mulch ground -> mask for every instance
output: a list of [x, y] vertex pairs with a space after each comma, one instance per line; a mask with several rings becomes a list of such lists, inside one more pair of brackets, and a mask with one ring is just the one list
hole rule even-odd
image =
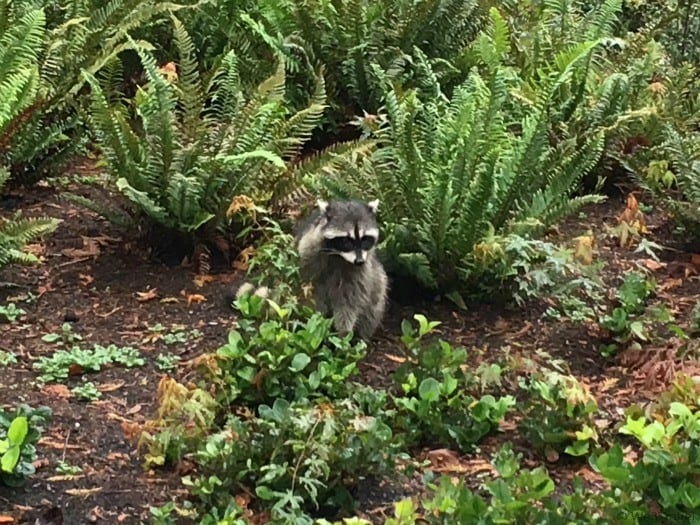
[[[1, 278], [0, 305], [13, 300], [28, 313], [18, 323], [1, 325], [0, 349], [17, 353], [18, 364], [0, 367], [0, 406], [7, 408], [19, 403], [51, 407], [54, 416], [38, 447], [37, 472], [22, 489], [0, 488], [0, 515], [12, 515], [20, 523], [58, 524], [111, 523], [135, 524], [148, 520], [148, 508], [186, 494], [174, 469], [145, 471], [132, 443], [126, 439], [121, 425], [143, 422], [155, 413], [156, 387], [163, 374], [154, 364], [158, 353], [178, 354], [182, 363], [220, 346], [236, 320], [226, 301], [243, 276], [233, 270], [216, 274], [213, 280], [198, 281], [191, 268], [161, 264], [133, 238], [88, 211], [61, 200], [54, 189], [37, 187], [18, 196], [10, 203], [28, 215], [50, 215], [64, 220], [54, 234], [33, 249], [42, 255], [43, 265], [27, 268], [10, 268]], [[602, 416], [620, 422], [620, 407], [652, 399], [666, 383], [661, 375], [650, 379], [633, 366], [599, 356], [600, 335], [583, 325], [544, 320], [542, 304], [519, 308], [481, 303], [461, 312], [444, 302], [418, 301], [414, 304], [392, 304], [383, 327], [362, 367], [363, 379], [370, 383], [385, 383], [401, 352], [400, 321], [419, 312], [442, 322], [441, 337], [471, 349], [470, 358], [475, 363], [497, 361], [517, 362], [519, 357], [545, 362], [552, 358], [565, 360], [572, 371], [597, 396]], [[681, 325], [686, 325], [700, 293], [700, 258], [679, 246], [662, 211], [648, 213], [650, 239], [675, 249], [662, 252], [660, 265], [650, 263], [647, 255], [620, 248], [616, 238], [605, 234], [625, 207], [624, 197], [616, 197], [586, 210], [585, 218], [571, 219], [552, 236], [568, 240], [590, 230], [597, 241], [597, 256], [608, 262], [604, 272], [608, 283], [639, 265], [651, 267], [659, 284], [658, 299], [670, 307]], [[63, 322], [69, 322], [84, 346], [116, 344], [138, 347], [148, 364], [135, 368], [109, 367], [87, 376], [103, 393], [96, 402], [79, 401], [69, 390], [85, 379], [77, 374], [62, 385], [38, 386], [32, 364], [38, 357], [51, 355], [58, 347], [40, 340], [44, 334], [60, 332]], [[514, 422], [506, 421], [502, 433], [485, 441], [477, 454], [459, 458], [444, 451], [425, 456], [436, 461], [459, 461], [462, 471], [480, 473], [493, 448], [505, 440], [514, 440], [529, 467], [541, 461], [512, 433]], [[201, 336], [168, 345], [151, 331], [158, 323], [167, 330], [181, 326], [199, 329]], [[367, 515], [376, 517], [388, 509], [397, 491], [378, 488], [378, 494], [364, 496]], [[557, 481], [570, 479], [575, 473], [588, 474], [585, 463], [561, 461], [548, 467]], [[60, 461], [83, 468], [81, 473], [70, 478], [55, 471]], [[644, 347], [650, 355], [669, 353], [667, 347]], [[185, 364], [173, 373], [177, 378], [187, 372]]]

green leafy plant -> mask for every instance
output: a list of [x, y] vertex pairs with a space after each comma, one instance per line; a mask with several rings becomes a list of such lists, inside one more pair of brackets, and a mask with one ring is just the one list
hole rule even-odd
[[41, 339], [43, 342], [53, 344], [57, 346], [67, 346], [75, 344], [83, 339], [81, 335], [74, 332], [71, 323], [62, 323], [61, 332], [57, 333], [54, 332], [43, 335]]
[[21, 416], [13, 419], [7, 431], [7, 437], [0, 441], [0, 466], [3, 473], [8, 474], [12, 473], [20, 459], [20, 451], [28, 432], [28, 423], [26, 417]]
[[[386, 78], [401, 84], [421, 84], [421, 69], [414, 66], [414, 47], [421, 49], [447, 81], [456, 68], [450, 64], [475, 37], [485, 18], [480, 3], [470, 0], [429, 1], [383, 0], [376, 2], [364, 0], [340, 0], [332, 3], [316, 0], [305, 0], [301, 2], [264, 0], [258, 4], [256, 9], [242, 15], [242, 19], [249, 25], [252, 35], [270, 46], [276, 56], [285, 61], [298, 79], [316, 63], [325, 65], [329, 92], [330, 111], [327, 115], [328, 122], [336, 126], [363, 112], [375, 113], [383, 100]], [[296, 85], [304, 86], [303, 80], [297, 80]]]
[[56, 472], [62, 475], [71, 476], [75, 476], [83, 472], [83, 470], [81, 467], [68, 464], [63, 461], [59, 461], [58, 465], [56, 467]]
[[497, 399], [489, 394], [477, 399], [468, 393], [469, 389], [474, 389], [478, 383], [473, 374], [465, 370], [466, 350], [462, 348], [454, 348], [448, 343], [441, 340], [426, 342], [422, 339], [431, 333], [440, 323], [430, 322], [420, 314], [413, 317], [419, 323], [416, 329], [406, 320], [402, 325], [402, 340], [408, 349], [407, 361], [400, 366], [393, 378], [402, 391], [402, 396], [394, 396], [393, 401], [396, 407], [395, 426], [397, 431], [408, 445], [456, 445], [462, 450], [468, 450], [498, 426], [499, 422], [516, 402], [510, 395]]
[[217, 350], [218, 367], [208, 369], [215, 374], [208, 380], [221, 386], [225, 402], [251, 404], [270, 403], [279, 398], [291, 401], [324, 395], [338, 397], [346, 390], [348, 380], [358, 371], [357, 363], [366, 353], [366, 344], [362, 341], [352, 344], [349, 335], [342, 338], [332, 332], [332, 321], [307, 308], [292, 304], [280, 306], [270, 300], [254, 295], [246, 294], [233, 303], [243, 316], [239, 321], [238, 330], [229, 333], [228, 343]]
[[0, 365], [5, 366], [17, 363], [17, 357], [15, 353], [7, 351], [0, 350]]
[[614, 307], [609, 314], [600, 315], [599, 322], [601, 327], [609, 331], [615, 342], [602, 345], [601, 350], [604, 355], [610, 355], [621, 345], [625, 345], [632, 341], [639, 340], [644, 341], [648, 340], [648, 331], [649, 319], [643, 316], [646, 310], [646, 304], [647, 300], [655, 288], [655, 282], [648, 279], [643, 275], [637, 272], [630, 272], [625, 277], [616, 294], [616, 299], [619, 305]]
[[[562, 86], [567, 85], [584, 72], [587, 58], [595, 49], [595, 44], [582, 44], [563, 52], [542, 72], [535, 101], [519, 109], [523, 113], [512, 126], [517, 132], [510, 132], [508, 123], [515, 117], [510, 106], [518, 102], [508, 94], [514, 79], [512, 73], [499, 63], [485, 76], [474, 71], [466, 82], [456, 88], [451, 98], [443, 94], [437, 84], [432, 85], [430, 96], [421, 96], [415, 91], [402, 93], [397, 90], [388, 92], [386, 98], [387, 123], [377, 133], [388, 146], [379, 153], [386, 163], [379, 162], [373, 178], [352, 176], [357, 183], [344, 180], [341, 184], [378, 195], [383, 202], [382, 217], [387, 224], [385, 250], [391, 269], [414, 276], [425, 286], [449, 291], [463, 286], [480, 268], [487, 267], [499, 258], [492, 249], [492, 238], [497, 234], [534, 234], [585, 204], [599, 200], [596, 196], [571, 198], [572, 193], [583, 176], [595, 166], [603, 147], [603, 136], [592, 132], [586, 137], [563, 137], [552, 146], [547, 138], [552, 126], [551, 115], [563, 110], [556, 95]], [[495, 53], [502, 37], [491, 42]]]
[[693, 408], [679, 402], [671, 402], [666, 410], [657, 412], [656, 419], [650, 421], [644, 416], [637, 417], [629, 415], [626, 422], [620, 429], [621, 433], [633, 436], [643, 446], [643, 457], [633, 464], [626, 460], [620, 446], [616, 445], [608, 451], [590, 458], [591, 465], [617, 490], [629, 494], [637, 492], [643, 494], [646, 501], [655, 503], [665, 523], [689, 523], [697, 517], [700, 506], [700, 489], [697, 484], [700, 468], [697, 459], [700, 453], [700, 411], [697, 406], [700, 399], [696, 398]]
[[44, 383], [65, 381], [70, 375], [78, 373], [99, 371], [106, 364], [118, 364], [130, 368], [144, 365], [145, 361], [140, 355], [137, 349], [129, 347], [119, 347], [115, 345], [106, 346], [96, 345], [89, 351], [76, 346], [69, 350], [58, 350], [49, 357], [40, 357], [32, 366], [40, 375], [38, 379]]
[[49, 420], [52, 412], [46, 407], [35, 409], [25, 405], [20, 405], [11, 412], [0, 409], [0, 482], [9, 486], [18, 486], [24, 483], [26, 477], [34, 473], [35, 469], [33, 462], [36, 458], [36, 451], [35, 447], [40, 438], [43, 427]]
[[151, 343], [161, 341], [167, 345], [172, 345], [185, 343], [191, 340], [196, 339], [202, 336], [201, 330], [195, 329], [188, 329], [183, 325], [175, 325], [167, 329], [160, 323], [156, 323], [155, 325], [149, 327], [148, 329], [151, 334], [145, 337], [142, 342], [145, 343]]
[[598, 493], [585, 489], [581, 479], [574, 479], [572, 490], [562, 495], [555, 494], [555, 483], [542, 466], [531, 470], [520, 468], [520, 455], [514, 454], [511, 444], [507, 443], [493, 455], [492, 463], [499, 477], [481, 483], [478, 490], [471, 490], [462, 479], [456, 482], [445, 475], [435, 481], [427, 480], [431, 494], [421, 500], [419, 510], [411, 499], [404, 499], [394, 505], [394, 516], [386, 521], [385, 525], [411, 525], [419, 519], [428, 525], [448, 525], [456, 523], [477, 523], [487, 525], [494, 525], [502, 523], [545, 523], [553, 525], [568, 525], [573, 523], [587, 525], [608, 525], [614, 523], [624, 525], [636, 525], [643, 512], [632, 504], [624, 505], [611, 493]]
[[86, 382], [73, 388], [71, 391], [80, 399], [88, 401], [94, 401], [100, 398], [102, 394], [97, 388], [94, 383], [90, 382]]
[[167, 372], [176, 369], [178, 363], [181, 359], [179, 355], [173, 354], [159, 354], [156, 358], [155, 363], [156, 367], [159, 370]]
[[524, 435], [534, 447], [545, 454], [548, 459], [555, 461], [562, 452], [572, 456], [582, 456], [591, 452], [591, 444], [597, 443], [598, 435], [595, 419], [598, 410], [596, 400], [584, 386], [575, 377], [548, 370], [539, 373], [527, 379], [520, 379], [520, 386], [529, 395], [523, 406], [523, 417], [518, 426]]
[[[229, 416], [222, 430], [209, 436], [204, 447], [198, 449], [194, 456], [201, 469], [201, 474], [195, 479], [186, 479], [185, 484], [192, 486], [193, 493], [204, 502], [204, 508], [225, 508], [231, 499], [230, 488], [239, 483], [250, 484], [257, 496], [269, 506], [273, 521], [306, 524], [314, 523], [307, 512], [317, 506], [335, 508], [348, 506], [353, 501], [347, 489], [359, 483], [368, 476], [383, 472], [393, 461], [393, 441], [391, 429], [376, 410], [386, 402], [386, 395], [366, 389], [339, 402], [293, 403], [278, 398], [271, 406], [261, 404], [258, 408], [259, 416]], [[375, 409], [367, 411], [366, 405]]]
[[[50, 218], [22, 218], [19, 212], [9, 217], [0, 217], [0, 269], [11, 263], [20, 264], [31, 264], [38, 263], [39, 259], [33, 254], [23, 250], [25, 245], [54, 231], [61, 221]], [[9, 178], [9, 173], [0, 163], [0, 191]], [[6, 100], [3, 96], [3, 84], [0, 84], [0, 105]], [[0, 132], [2, 128], [3, 107], [0, 107]], [[10, 93], [5, 95], [9, 97]]]
[[[129, 41], [129, 33], [185, 6], [154, 0], [114, 0], [108, 4], [92, 1], [62, 0], [58, 2], [16, 2], [4, 0], [0, 4], [0, 10], [8, 21], [0, 29], [10, 36], [2, 41], [11, 48], [27, 50], [32, 46], [40, 46], [41, 52], [38, 58], [38, 68], [34, 79], [37, 88], [32, 104], [27, 106], [14, 120], [13, 127], [0, 135], [0, 164], [8, 166], [13, 178], [25, 182], [33, 181], [47, 175], [57, 174], [73, 156], [85, 146], [89, 138], [81, 114], [84, 104], [83, 89], [86, 81], [81, 74], [83, 70], [95, 74], [106, 66], [112, 67], [117, 57], [134, 48], [134, 42]], [[28, 16], [42, 12], [42, 24], [24, 27]], [[5, 59], [12, 60], [13, 52], [3, 53]], [[43, 5], [41, 12], [36, 10], [37, 5]]]
[[26, 311], [21, 308], [19, 308], [12, 302], [6, 305], [0, 305], [0, 316], [3, 316], [7, 322], [12, 323], [16, 321], [20, 317], [26, 314]]

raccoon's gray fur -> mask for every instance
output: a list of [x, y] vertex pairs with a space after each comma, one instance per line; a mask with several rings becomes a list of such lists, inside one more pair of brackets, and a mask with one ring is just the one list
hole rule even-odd
[[342, 334], [352, 331], [358, 337], [367, 340], [372, 336], [382, 319], [386, 308], [388, 281], [385, 271], [375, 252], [380, 235], [376, 217], [378, 201], [365, 202], [353, 201], [327, 201], [319, 200], [316, 209], [297, 229], [295, 239], [300, 258], [300, 277], [312, 283], [317, 309], [325, 315], [333, 316], [335, 329]]

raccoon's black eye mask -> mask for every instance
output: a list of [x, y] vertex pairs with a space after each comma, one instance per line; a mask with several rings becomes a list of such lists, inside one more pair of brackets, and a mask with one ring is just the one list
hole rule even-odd
[[345, 252], [366, 251], [370, 250], [375, 244], [375, 237], [365, 235], [359, 239], [348, 236], [342, 237], [337, 237], [325, 240], [323, 247], [325, 251], [334, 252]]

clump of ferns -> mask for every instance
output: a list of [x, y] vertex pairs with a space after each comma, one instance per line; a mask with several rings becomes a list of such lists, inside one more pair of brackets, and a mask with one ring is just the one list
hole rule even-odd
[[103, 206], [76, 196], [71, 197], [110, 218], [120, 215], [122, 223], [137, 222], [146, 229], [171, 232], [191, 243], [208, 242], [221, 249], [221, 236], [230, 240], [239, 233], [228, 211], [233, 200], [244, 196], [263, 208], [316, 172], [332, 170], [372, 146], [367, 142], [357, 141], [338, 145], [299, 163], [302, 148], [325, 111], [325, 87], [322, 71], [317, 72], [314, 89], [305, 108], [290, 112], [285, 97], [285, 67], [281, 62], [275, 73], [249, 94], [242, 88], [235, 51], [228, 52], [206, 80], [199, 72], [192, 41], [181, 22], [173, 16], [173, 33], [179, 56], [177, 65], [171, 63], [159, 68], [151, 54], [142, 48], [137, 49], [147, 80], [132, 100], [124, 102], [108, 80], [84, 73], [92, 90], [90, 121], [98, 140], [110, 178], [127, 203], [127, 208], [106, 210]]

